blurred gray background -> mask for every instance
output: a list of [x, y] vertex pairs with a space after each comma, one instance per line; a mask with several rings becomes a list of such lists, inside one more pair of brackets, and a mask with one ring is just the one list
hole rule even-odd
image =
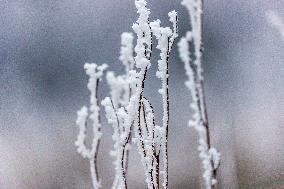
[[[125, 31], [131, 31], [132, 24], [137, 18], [134, 0], [0, 0], [0, 189], [91, 189], [91, 183], [88, 160], [82, 159], [76, 152], [74, 144], [78, 130], [75, 124], [77, 110], [83, 105], [89, 105], [89, 93], [86, 86], [87, 80], [83, 67], [84, 62], [108, 63], [112, 71], [122, 72], [123, 68], [118, 61], [120, 42], [120, 34]], [[284, 0], [204, 0], [204, 35], [205, 49], [204, 60], [206, 92], [213, 143], [222, 153], [222, 160], [218, 175], [219, 179], [218, 189], [284, 189], [284, 68], [284, 44], [279, 33], [266, 22], [265, 15], [266, 10], [276, 10], [284, 20]], [[182, 64], [175, 49], [170, 60], [170, 81], [171, 107], [169, 148], [170, 154], [170, 187], [176, 189], [190, 188], [195, 189], [200, 188], [201, 178], [201, 167], [197, 150], [197, 135], [195, 131], [186, 127], [187, 120], [191, 117], [189, 92], [184, 87], [185, 76]], [[180, 0], [165, 1], [161, 0], [148, 0], [152, 19], [160, 18], [165, 26], [170, 24], [167, 19], [167, 13], [175, 8], [179, 14], [180, 37], [190, 28], [187, 12], [180, 4]], [[111, 128], [103, 118], [103, 136], [99, 160], [99, 167], [104, 188], [110, 188], [113, 178], [113, 166], [109, 151], [112, 147]], [[161, 82], [154, 76], [157, 66], [156, 61], [158, 57], [157, 51], [152, 62], [151, 72], [146, 83], [147, 95], [155, 106], [157, 116], [161, 119], [161, 99], [157, 91]], [[130, 188], [146, 188], [140, 159], [133, 145], [128, 178]], [[107, 95], [108, 87], [104, 83], [100, 93], [101, 98]]]

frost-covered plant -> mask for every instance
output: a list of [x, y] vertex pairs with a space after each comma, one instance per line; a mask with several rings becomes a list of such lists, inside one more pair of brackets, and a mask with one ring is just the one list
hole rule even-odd
[[[92, 179], [94, 189], [98, 189], [101, 188], [101, 184], [100, 179], [98, 174], [97, 163], [97, 157], [101, 136], [102, 135], [101, 130], [101, 126], [100, 109], [98, 97], [98, 86], [100, 81], [107, 66], [106, 64], [99, 66], [93, 63], [92, 64], [86, 63], [84, 67], [86, 69], [86, 73], [89, 77], [88, 88], [90, 92], [90, 105], [89, 110], [85, 105], [78, 111], [76, 124], [79, 126], [79, 134], [75, 143], [78, 153], [84, 158], [89, 159], [90, 163], [90, 168]], [[86, 132], [87, 122], [89, 118], [92, 122], [93, 132], [93, 137], [91, 149], [88, 149], [85, 144]], [[89, 115], [88, 110], [90, 113]]]
[[[126, 173], [128, 155], [133, 131], [135, 136], [133, 139], [137, 144], [138, 151], [141, 156], [141, 160], [145, 171], [146, 181], [148, 188], [159, 188], [160, 180], [160, 161], [162, 161], [163, 165], [163, 187], [168, 189], [168, 152], [167, 147], [169, 119], [169, 97], [168, 86], [169, 70], [168, 66], [170, 53], [174, 40], [177, 36], [177, 15], [175, 11], [169, 13], [170, 20], [173, 24], [173, 30], [168, 27], [164, 28], [160, 26], [160, 21], [158, 20], [151, 22], [149, 17], [150, 11], [146, 6], [147, 4], [145, 0], [136, 0], [135, 3], [139, 17], [132, 27], [137, 36], [136, 45], [133, 52], [133, 36], [129, 33], [122, 33], [122, 45], [120, 59], [126, 69], [126, 74], [117, 76], [112, 72], [107, 72], [107, 78], [111, 91], [111, 97], [106, 97], [102, 103], [105, 107], [106, 115], [109, 123], [112, 124], [114, 130], [113, 139], [115, 141], [113, 154], [116, 158], [115, 162], [116, 172], [113, 188], [127, 188]], [[156, 76], [162, 80], [162, 88], [158, 91], [162, 94], [163, 102], [163, 126], [156, 125], [154, 110], [151, 104], [145, 97], [144, 92], [147, 73], [151, 66], [151, 62], [153, 43], [153, 36], [155, 36], [158, 42], [157, 49], [161, 51], [158, 63], [159, 69]], [[160, 160], [160, 153], [164, 157]]]
[[[169, 118], [169, 58], [174, 42], [177, 37], [177, 14], [174, 10], [168, 14], [170, 22], [172, 22], [173, 27], [161, 27], [160, 20], [150, 22], [150, 10], [146, 7], [147, 3], [145, 0], [135, 0], [135, 3], [139, 17], [132, 27], [136, 36], [136, 44], [134, 48], [134, 37], [132, 33], [123, 33], [121, 36], [121, 47], [119, 59], [125, 67], [125, 73], [121, 75], [117, 75], [113, 72], [107, 72], [106, 77], [110, 90], [110, 96], [105, 98], [101, 103], [105, 108], [105, 113], [108, 123], [112, 125], [113, 129], [113, 133], [112, 138], [114, 142], [114, 147], [110, 154], [114, 156], [115, 176], [113, 183], [112, 189], [127, 189], [127, 172], [129, 151], [132, 142], [136, 142], [138, 151], [140, 155], [146, 178], [145, 180], [149, 189], [159, 189], [161, 180], [163, 189], [168, 189], [168, 140]], [[200, 156], [204, 170], [203, 176], [206, 189], [213, 189], [216, 183], [216, 173], [220, 160], [220, 155], [215, 148], [211, 147], [209, 128], [203, 85], [202, 52], [202, 0], [183, 0], [182, 3], [188, 9], [191, 22], [191, 30], [183, 37], [179, 43], [180, 56], [184, 64], [188, 79], [186, 85], [190, 92], [192, 97], [191, 107], [194, 113], [193, 119], [189, 121], [188, 125], [196, 129], [199, 136], [199, 146]], [[90, 118], [93, 122], [93, 128], [94, 136], [92, 146], [90, 150], [85, 146], [86, 128], [88, 116], [88, 109], [84, 106], [78, 113], [77, 124], [80, 129], [76, 144], [79, 153], [84, 157], [89, 159], [94, 189], [101, 188], [100, 180], [97, 171], [97, 154], [101, 136], [100, 109], [97, 95], [98, 89], [98, 85], [107, 66], [106, 65], [98, 66], [95, 64], [85, 64], [86, 73], [90, 76], [88, 87], [91, 93], [91, 97]], [[163, 113], [162, 126], [157, 125], [155, 115], [154, 109], [150, 102], [145, 96], [144, 92], [147, 73], [151, 66], [153, 45], [154, 36], [157, 41], [157, 48], [160, 52], [160, 58], [158, 61], [158, 68], [156, 75], [161, 81], [161, 89], [158, 90], [162, 97]], [[192, 44], [194, 54], [191, 56], [189, 44]]]
[[278, 14], [274, 11], [268, 11], [266, 14], [267, 21], [281, 34], [282, 38], [283, 42], [284, 40], [284, 23], [283, 21]]
[[[197, 132], [199, 136], [199, 144], [198, 148], [204, 171], [203, 174], [204, 184], [206, 189], [213, 189], [217, 182], [216, 177], [217, 169], [219, 165], [220, 161], [220, 155], [215, 148], [212, 147], [210, 139], [209, 125], [208, 120], [207, 111], [204, 93], [203, 79], [202, 58], [202, 53], [203, 49], [202, 44], [202, 0], [183, 0], [182, 3], [188, 10], [189, 12], [191, 24], [191, 31], [186, 32], [186, 36], [181, 39], [178, 45], [179, 47], [180, 58], [184, 62], [184, 66], [188, 79], [185, 84], [191, 93], [192, 101], [190, 105], [193, 112], [193, 118], [188, 122], [188, 126], [194, 128]], [[191, 55], [190, 50], [190, 43], [192, 44], [194, 53], [195, 54]]]
[[[112, 138], [114, 142], [114, 148], [110, 154], [115, 157], [114, 163], [115, 167], [115, 176], [112, 189], [127, 189], [127, 183], [126, 177], [127, 173], [129, 151], [132, 142], [136, 142], [138, 151], [140, 155], [146, 178], [145, 180], [149, 189], [160, 189], [160, 180], [163, 181], [162, 187], [168, 189], [168, 139], [169, 117], [169, 59], [173, 44], [177, 36], [177, 13], [173, 11], [169, 13], [169, 20], [173, 23], [173, 28], [167, 27], [161, 27], [160, 19], [150, 23], [150, 10], [146, 7], [147, 3], [145, 0], [135, 0], [135, 3], [139, 17], [132, 27], [136, 36], [136, 46], [133, 45], [134, 37], [132, 33], [123, 33], [121, 36], [121, 49], [119, 58], [125, 68], [125, 73], [121, 75], [117, 75], [113, 72], [107, 72], [106, 76], [108, 84], [110, 87], [110, 97], [106, 97], [101, 103], [105, 108], [106, 117], [108, 122], [113, 128], [113, 133]], [[106, 67], [105, 65], [99, 67], [94, 64], [86, 64], [85, 67], [90, 78], [88, 87], [91, 92], [91, 99], [90, 118], [93, 122], [94, 137], [93, 142], [92, 149], [88, 150], [84, 144], [88, 111], [84, 106], [78, 113], [77, 125], [79, 126], [80, 130], [76, 144], [78, 151], [82, 156], [90, 159], [93, 184], [95, 189], [100, 188], [100, 182], [97, 171], [96, 160], [101, 133], [100, 130], [101, 125], [99, 114], [100, 109], [97, 96], [98, 84]], [[157, 48], [160, 52], [160, 60], [158, 60], [158, 66], [157, 77], [161, 79], [162, 87], [157, 91], [162, 95], [163, 111], [162, 127], [156, 124], [154, 108], [144, 95], [145, 85], [148, 70], [150, 70], [154, 36], [157, 41]], [[160, 179], [163, 173], [163, 179]]]

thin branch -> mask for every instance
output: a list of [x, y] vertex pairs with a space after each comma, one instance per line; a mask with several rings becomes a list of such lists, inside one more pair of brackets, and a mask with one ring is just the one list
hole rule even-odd
[[[101, 188], [100, 180], [98, 170], [97, 160], [100, 143], [101, 135], [101, 123], [100, 110], [100, 106], [98, 98], [98, 92], [99, 82], [102, 76], [104, 71], [108, 66], [104, 64], [98, 67], [96, 64], [92, 64], [86, 63], [84, 67], [86, 69], [86, 73], [89, 77], [88, 88], [90, 92], [90, 110], [91, 116], [88, 115], [88, 109], [84, 106], [79, 112], [78, 110], [78, 115], [76, 123], [79, 127], [80, 131], [75, 144], [77, 148], [78, 153], [80, 153], [82, 157], [89, 159], [90, 163], [90, 170], [92, 178], [93, 186], [94, 189], [98, 189]], [[85, 144], [87, 120], [89, 117], [93, 123], [93, 135], [92, 145], [91, 149], [87, 149]]]
[[[99, 150], [100, 143], [101, 139], [99, 138], [97, 142], [96, 148], [93, 161], [94, 161], [95, 170], [96, 174], [96, 178], [99, 182], [99, 176], [98, 169], [97, 158]], [[101, 106], [99, 104], [98, 93], [99, 83], [100, 79], [97, 79], [96, 84], [96, 94], [95, 92], [96, 98], [96, 103], [97, 107]], [[101, 123], [101, 116], [99, 111], [98, 113], [98, 121], [100, 125]], [[100, 128], [99, 126], [98, 131], [101, 132], [101, 127]]]
[[[207, 112], [206, 101], [204, 91], [202, 62], [203, 48], [202, 32], [203, 26], [203, 21], [202, 23], [203, 15], [203, 1], [201, 0], [191, 1], [193, 0], [183, 0], [182, 3], [188, 10], [189, 12], [191, 24], [191, 31], [187, 32], [186, 36], [182, 38], [179, 44], [179, 48], [180, 56], [185, 65], [186, 75], [188, 76], [188, 80], [186, 84], [191, 94], [193, 102], [191, 103], [191, 107], [194, 112], [193, 119], [189, 121], [189, 126], [193, 126], [197, 130], [199, 137], [199, 145], [198, 149], [200, 152], [200, 156], [202, 160], [202, 164], [204, 169], [203, 176], [205, 184], [206, 189], [213, 189], [216, 184], [216, 178], [217, 170], [219, 163], [220, 155], [215, 148], [212, 147], [210, 139], [210, 133], [208, 117]], [[194, 59], [191, 58], [189, 43], [193, 43], [194, 53]]]

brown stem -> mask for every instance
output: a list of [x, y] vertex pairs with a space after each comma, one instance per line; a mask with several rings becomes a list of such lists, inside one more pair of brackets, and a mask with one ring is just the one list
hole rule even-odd
[[145, 127], [146, 129], [147, 135], [149, 135], [149, 131], [147, 123], [146, 115], [145, 106], [143, 102], [144, 101], [141, 102], [142, 104], [143, 118], [145, 123]]
[[[128, 166], [129, 152], [129, 150], [125, 147], [125, 151], [124, 164], [125, 173], [127, 174]], [[131, 142], [131, 138], [129, 138], [129, 140], [126, 144], [125, 146], [127, 146], [127, 144], [130, 144]]]
[[155, 156], [157, 162], [156, 167], [156, 173], [157, 187], [159, 189], [160, 187], [160, 172], [159, 174], [160, 170], [159, 165], [160, 160], [159, 159], [160, 155], [158, 154], [156, 155]]
[[122, 176], [125, 187], [125, 189], [127, 189], [127, 188], [126, 173], [124, 167], [124, 163], [125, 149], [125, 144], [123, 147], [121, 159], [121, 166]]
[[[157, 151], [156, 147], [155, 138], [155, 128], [156, 124], [155, 122], [155, 118], [154, 114], [155, 116], [154, 110], [152, 104], [146, 99], [148, 98], [143, 97], [143, 101], [145, 101], [149, 104], [151, 111], [153, 115], [152, 123], [154, 127], [153, 129], [152, 136], [153, 140], [152, 141], [152, 150], [154, 158], [153, 157], [152, 166], [153, 166], [156, 161], [155, 173], [157, 188], [158, 189], [159, 189], [159, 182], [160, 184], [159, 177], [159, 155], [160, 151]], [[153, 172], [154, 171], [152, 168], [151, 173], [152, 175], [150, 176], [154, 177]], [[144, 106], [144, 103], [143, 104]]]
[[[141, 112], [142, 106], [142, 102], [140, 99], [139, 103], [138, 118], [138, 125], [137, 123], [138, 129], [139, 139], [142, 150], [143, 150], [144, 157], [145, 159], [147, 155], [144, 142], [143, 137], [141, 123]], [[153, 172], [151, 169], [150, 176], [151, 174], [151, 178], [152, 184], [153, 182], [153, 176], [152, 172]], [[152, 185], [153, 189], [155, 189], [154, 185], [153, 183]], [[144, 120], [145, 122], [147, 121], [145, 120]]]
[[[122, 148], [122, 156], [120, 158], [121, 165], [122, 177], [125, 187], [125, 189], [127, 189], [126, 173], [125, 168], [125, 155], [126, 147], [125, 149], [126, 144], [124, 144]], [[114, 112], [115, 112], [116, 120], [117, 120], [118, 128], [119, 136], [121, 133], [120, 128], [120, 124], [116, 109], [115, 109], [112, 98], [111, 100], [111, 104]]]
[[[208, 151], [209, 151], [211, 147], [210, 132], [208, 117], [206, 102], [205, 96], [204, 93], [204, 86], [203, 79], [199, 77], [198, 70], [194, 68], [193, 63], [190, 63], [190, 67], [194, 70], [194, 81], [196, 84], [196, 89], [195, 87], [196, 93], [197, 103], [199, 114], [201, 115], [199, 120], [202, 124], [206, 131], [206, 142], [208, 147]], [[211, 160], [211, 165], [213, 170], [212, 175], [215, 180], [217, 176], [217, 169], [214, 169], [214, 163], [212, 159]], [[203, 20], [203, 16], [201, 12], [201, 36], [201, 42], [202, 40]], [[195, 51], [200, 51], [201, 55], [203, 52], [203, 44], [202, 42], [200, 49], [195, 49]], [[203, 10], [203, 0], [201, 0], [201, 6], [202, 4], [201, 10]], [[211, 185], [211, 189], [213, 189], [217, 186], [214, 185]], [[202, 56], [200, 58], [200, 64], [202, 61]]]
[[96, 179], [99, 181], [98, 169], [97, 162], [98, 151], [100, 142], [100, 140], [99, 140], [96, 147], [96, 152], [94, 156], [94, 163], [96, 174]]
[[[96, 173], [96, 177], [97, 181], [99, 180], [99, 176], [98, 169], [97, 160], [100, 143], [100, 141], [99, 139], [96, 146], [96, 150], [94, 156], [94, 164]], [[98, 92], [99, 83], [99, 79], [97, 79], [96, 84], [96, 94], [95, 92], [96, 98], [96, 104], [99, 108]], [[99, 112], [98, 115], [98, 122], [101, 123], [101, 117]], [[101, 130], [100, 126], [98, 129], [99, 133]]]
[[[156, 150], [157, 152], [155, 145], [155, 129], [156, 128], [152, 128], [152, 143], [151, 145], [153, 157], [152, 162], [152, 168], [150, 173], [152, 182], [153, 184], [153, 188], [155, 188], [154, 179], [154, 177], [156, 177], [156, 181], [157, 189], [159, 189], [159, 180], [157, 176], [158, 173], [157, 170], [155, 170], [155, 174], [154, 171], [154, 163], [158, 164], [156, 153], [157, 153]], [[142, 102], [143, 112], [144, 121], [147, 129], [147, 133], [149, 137], [149, 132], [147, 126], [146, 114], [144, 102]], [[154, 115], [154, 111], [151, 104], [148, 102], [150, 106], [153, 115]], [[154, 116], [152, 120], [153, 126], [154, 127], [155, 127], [155, 120]], [[143, 101], [144, 100], [147, 98], [143, 97]], [[155, 168], [155, 169], [157, 168], [156, 166]], [[155, 165], [157, 166], [159, 165]]]
[[[203, 80], [200, 80], [200, 84], [202, 100], [203, 104], [202, 103], [203, 108], [204, 122], [204, 127], [206, 128], [207, 142], [209, 148], [208, 151], [211, 147], [210, 132], [208, 117], [208, 114], [207, 109], [205, 96], [204, 91], [204, 85]], [[201, 17], [201, 41], [204, 41], [202, 40], [203, 28], [203, 18], [204, 2], [205, 1], [201, 0]], [[214, 168], [214, 163], [211, 157], [211, 165], [213, 169], [213, 178], [216, 179], [217, 175], [217, 169]], [[203, 53], [203, 42], [202, 42], [200, 51]], [[212, 189], [214, 189], [216, 186], [216, 184], [212, 186]], [[201, 59], [200, 62], [202, 60], [202, 56], [201, 55]]]
[[165, 169], [166, 175], [164, 182], [165, 182], [165, 189], [168, 189], [168, 172], [169, 174], [168, 167], [168, 141], [169, 123], [169, 65], [170, 49], [170, 37], [168, 37], [167, 57], [166, 60], [166, 105], [167, 113], [166, 124], [165, 145], [165, 157], [166, 165], [164, 169]]
[[115, 109], [112, 98], [110, 101], [111, 101], [111, 104], [116, 117], [117, 122], [118, 126], [118, 131], [120, 135], [121, 133], [120, 128], [120, 124], [119, 120], [116, 109]]
[[[143, 101], [143, 95], [145, 83], [148, 67], [146, 67], [145, 70], [142, 81], [141, 86], [141, 90], [139, 98], [138, 115], [138, 119], [137, 117], [138, 123], [137, 123], [139, 139], [142, 150], [143, 150], [144, 158], [147, 156], [145, 146], [143, 139], [143, 137], [141, 125], [141, 110], [143, 107], [144, 116], [144, 120], [146, 128], [147, 134], [147, 135], [149, 134], [149, 130], [148, 130], [146, 118], [144, 105], [142, 101]], [[146, 59], [147, 58], [149, 60], [151, 59], [152, 51], [153, 43], [152, 45], [153, 34], [152, 30], [150, 26], [150, 22], [148, 19], [148, 25], [150, 29], [151, 32], [150, 33], [151, 41], [149, 45], [148, 43], [146, 47], [145, 45], [145, 49], [144, 53]], [[153, 189], [155, 189], [154, 183], [153, 180], [153, 168], [150, 173], [153, 186], [152, 184]], [[146, 33], [144, 31], [143, 33], [143, 37], [146, 37]], [[147, 51], [147, 50], [149, 49], [149, 55]], [[153, 132], [154, 134], [154, 131]]]
[[[129, 153], [129, 149], [125, 148], [126, 153], [125, 151], [124, 163], [124, 167], [126, 176], [127, 176], [128, 165], [129, 155], [130, 151]], [[125, 145], [126, 146], [128, 145], [126, 144], [131, 144], [132, 142], [132, 131], [133, 133], [132, 128], [134, 127], [131, 127], [130, 130], [127, 141]]]
[[146, 67], [143, 77], [142, 84], [141, 88], [142, 88], [139, 99], [138, 114], [138, 128], [141, 146], [143, 150], [144, 156], [145, 158], [146, 156], [145, 146], [144, 144], [142, 132], [141, 123], [140, 124], [141, 118], [141, 113], [142, 101], [144, 89], [144, 85], [146, 78], [147, 73], [147, 69]]
[[[126, 153], [125, 151], [124, 164], [124, 168], [126, 176], [127, 177], [128, 166], [129, 154], [129, 149], [125, 149]], [[132, 131], [133, 127], [131, 125], [126, 145], [129, 144], [133, 143], [132, 142]], [[132, 90], [130, 84], [128, 86], [128, 100], [130, 101], [131, 96], [132, 94]]]
[[[145, 109], [143, 102], [143, 96], [145, 81], [147, 73], [147, 69], [146, 67], [142, 82], [142, 88], [139, 99], [138, 117], [138, 125], [137, 123], [138, 128], [138, 132], [140, 139], [140, 144], [144, 154], [144, 158], [145, 157], [147, 156], [145, 146], [143, 139], [143, 137], [141, 125], [141, 109], [143, 112], [143, 116], [147, 132], [147, 136], [149, 134], [149, 130], [148, 130], [146, 118]], [[154, 181], [153, 170], [152, 168], [150, 172], [150, 173], [152, 184], [153, 189], [155, 189]], [[155, 155], [155, 151], [152, 147], [153, 153], [153, 155]], [[153, 144], [151, 146], [155, 148]], [[153, 134], [154, 136], [154, 132], [153, 130]], [[152, 164], [154, 163], [152, 160]]]

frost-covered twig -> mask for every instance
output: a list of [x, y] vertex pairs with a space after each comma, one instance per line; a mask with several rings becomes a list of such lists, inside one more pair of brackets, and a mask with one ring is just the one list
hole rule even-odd
[[268, 11], [266, 14], [267, 21], [268, 21], [281, 35], [284, 42], [284, 23], [283, 21], [278, 14], [274, 11]]
[[127, 189], [126, 174], [125, 170], [124, 161], [125, 145], [121, 139], [121, 135], [123, 132], [123, 128], [121, 124], [122, 122], [123, 124], [123, 118], [125, 119], [126, 116], [124, 110], [123, 112], [119, 112], [115, 109], [113, 101], [108, 97], [102, 101], [102, 104], [105, 108], [106, 115], [108, 122], [109, 123], [113, 126], [113, 130], [114, 130], [112, 137], [115, 143], [114, 146], [114, 150], [112, 151], [112, 155], [116, 157], [115, 162], [114, 162], [116, 174], [115, 175], [115, 179], [113, 184], [112, 189]]
[[[177, 15], [175, 11], [169, 13], [170, 21], [173, 22], [174, 27], [173, 31], [169, 28], [160, 27], [160, 22], [159, 20], [149, 23], [149, 16], [150, 12], [146, 6], [147, 4], [145, 0], [136, 0], [135, 3], [139, 17], [137, 21], [132, 27], [137, 35], [137, 44], [135, 48], [136, 55], [135, 59], [137, 68], [140, 69], [140, 76], [138, 76], [139, 83], [137, 85], [136, 92], [137, 96], [139, 94], [136, 104], [138, 103], [138, 110], [137, 119], [135, 122], [136, 128], [136, 136], [138, 139], [138, 149], [141, 156], [142, 162], [145, 170], [146, 180], [149, 188], [155, 188], [159, 187], [159, 173], [158, 169], [160, 160], [159, 159], [160, 150], [156, 151], [158, 146], [162, 146], [163, 152], [164, 175], [163, 184], [163, 188], [168, 188], [168, 136], [169, 114], [169, 102], [168, 79], [169, 74], [168, 63], [170, 53], [174, 40], [177, 36]], [[162, 81], [162, 89], [158, 91], [162, 94], [163, 100], [163, 125], [162, 129], [155, 125], [151, 129], [151, 123], [145, 120], [145, 115], [143, 121], [141, 114], [145, 114], [143, 99], [144, 99], [144, 84], [146, 77], [147, 71], [150, 65], [153, 35], [155, 35], [158, 41], [158, 45], [157, 47], [160, 51], [161, 60], [158, 61], [159, 69], [157, 75]], [[155, 139], [155, 135], [160, 136]], [[157, 166], [153, 166], [154, 164], [158, 164]], [[158, 130], [154, 128], [160, 128]]]
[[[100, 108], [98, 100], [98, 85], [102, 77], [104, 71], [108, 66], [104, 64], [98, 67], [96, 64], [90, 64], [86, 63], [84, 67], [86, 70], [86, 74], [89, 75], [89, 79], [88, 88], [91, 94], [90, 97], [90, 106], [89, 110], [91, 115], [88, 115], [88, 107], [84, 106], [78, 111], [78, 115], [76, 123], [79, 127], [79, 134], [75, 143], [77, 147], [77, 151], [81, 154], [83, 158], [88, 158], [90, 162], [90, 168], [92, 179], [94, 189], [98, 189], [101, 188], [100, 178], [99, 178], [97, 166], [97, 159], [98, 151], [100, 140], [102, 134], [101, 131]], [[94, 123], [92, 124], [93, 130], [93, 135], [92, 145], [91, 149], [88, 149], [85, 144], [86, 133], [87, 121], [88, 117]]]
[[[124, 64], [126, 73], [125, 76], [125, 83], [128, 87], [128, 89], [125, 89], [124, 96], [124, 106], [125, 108], [128, 104], [131, 96], [132, 91], [134, 87], [131, 86], [131, 82], [129, 81], [130, 75], [130, 71], [134, 69], [134, 63], [135, 63], [133, 55], [134, 53], [133, 40], [134, 38], [132, 33], [130, 33], [124, 32], [122, 35], [122, 42], [121, 40], [122, 45], [119, 60]], [[125, 173], [127, 172], [128, 165], [129, 153], [131, 145], [132, 131], [132, 129], [131, 128], [128, 134], [128, 139], [127, 143], [125, 147], [124, 159], [124, 163]]]
[[150, 26], [149, 19], [150, 11], [146, 8], [147, 2], [144, 0], [136, 0], [135, 3], [139, 16], [136, 22], [132, 27], [137, 36], [137, 42], [135, 48], [135, 52], [136, 54], [135, 59], [135, 63], [136, 68], [141, 70], [135, 75], [139, 76], [137, 78], [136, 89], [132, 96], [131, 95], [130, 103], [127, 109], [129, 114], [128, 120], [134, 123], [135, 129], [135, 135], [138, 139], [138, 151], [141, 156], [142, 163], [144, 168], [146, 177], [146, 181], [148, 188], [156, 188], [158, 184], [154, 180], [152, 163], [153, 161], [153, 151], [151, 141], [150, 137], [148, 140], [149, 131], [154, 132], [151, 128], [146, 128], [148, 125], [147, 120], [142, 120], [143, 116], [141, 116], [143, 107], [144, 88], [147, 72], [150, 66], [150, 62], [152, 50], [152, 30]]
[[[111, 154], [116, 158], [114, 163], [115, 167], [115, 178], [113, 184], [112, 189], [123, 189], [127, 188], [126, 175], [128, 163], [128, 156], [130, 147], [131, 139], [131, 129], [126, 130], [126, 125], [127, 115], [126, 107], [128, 106], [131, 93], [132, 85], [129, 81], [130, 75], [130, 70], [132, 70], [134, 66], [133, 51], [133, 35], [130, 33], [123, 33], [121, 36], [121, 41], [122, 45], [120, 55], [120, 59], [125, 68], [126, 73], [123, 75], [114, 76], [116, 75], [112, 72], [107, 72], [107, 79], [110, 89], [111, 98], [107, 97], [103, 100], [102, 105], [105, 106], [106, 116], [110, 124], [112, 124], [114, 132], [112, 137], [114, 141], [114, 149]], [[124, 140], [126, 136], [128, 139]]]
[[[204, 92], [203, 80], [202, 57], [202, 53], [203, 49], [202, 44], [202, 0], [183, 0], [182, 3], [189, 11], [192, 31], [187, 32], [186, 36], [182, 38], [178, 45], [181, 59], [184, 63], [186, 74], [188, 78], [186, 85], [191, 93], [192, 99], [191, 107], [194, 113], [193, 115], [193, 119], [189, 121], [188, 125], [195, 128], [197, 130], [199, 137], [199, 145], [198, 149], [200, 152], [200, 157], [202, 160], [203, 170], [204, 168], [203, 176], [205, 184], [205, 189], [212, 189], [216, 184], [216, 172], [219, 165], [220, 159], [220, 155], [215, 148], [211, 146], [209, 126], [206, 106]], [[194, 53], [194, 59], [191, 58], [189, 43], [193, 43]]]
[[168, 138], [169, 116], [169, 58], [173, 43], [177, 36], [178, 36], [177, 31], [177, 15], [176, 11], [173, 11], [168, 14], [170, 18], [170, 20], [173, 24], [173, 31], [168, 27], [160, 27], [160, 20], [155, 21], [150, 23], [153, 33], [156, 37], [158, 41], [157, 49], [161, 50], [160, 51], [160, 60], [158, 60], [158, 71], [156, 72], [156, 76], [161, 79], [162, 83], [162, 88], [158, 92], [162, 95], [163, 107], [163, 127], [164, 131], [163, 144], [163, 152], [164, 160], [163, 158], [164, 168], [163, 187], [167, 189], [168, 187]]

